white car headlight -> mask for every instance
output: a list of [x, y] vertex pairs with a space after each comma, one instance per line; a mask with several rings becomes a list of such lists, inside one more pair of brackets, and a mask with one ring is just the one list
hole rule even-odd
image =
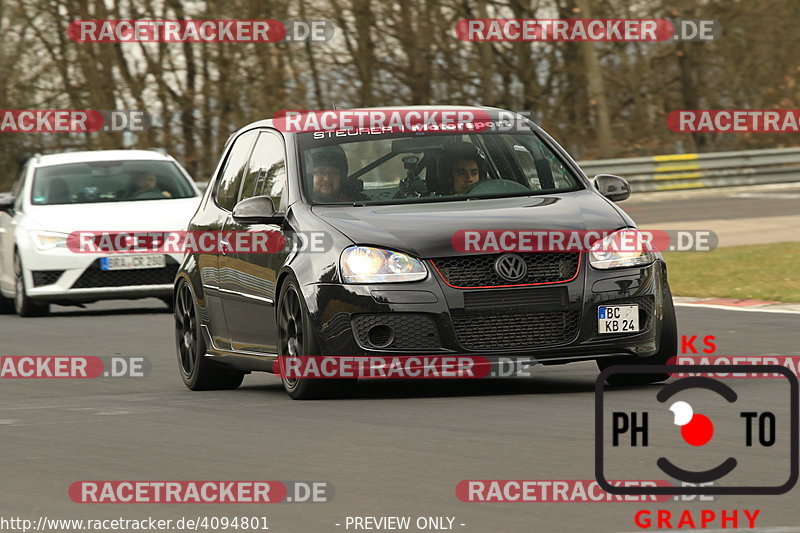
[[40, 250], [46, 250], [58, 247], [66, 247], [68, 234], [49, 231], [31, 231], [30, 234], [32, 240], [36, 248]]
[[421, 261], [404, 253], [364, 246], [351, 246], [342, 253], [340, 261], [342, 275], [344, 283], [378, 283], [416, 281], [424, 279], [427, 275], [427, 269]]
[[589, 253], [589, 261], [592, 267], [599, 269], [610, 269], [646, 265], [654, 261], [656, 257], [651, 250], [649, 243], [644, 234], [636, 229], [628, 228], [619, 230], [596, 242], [591, 247]]

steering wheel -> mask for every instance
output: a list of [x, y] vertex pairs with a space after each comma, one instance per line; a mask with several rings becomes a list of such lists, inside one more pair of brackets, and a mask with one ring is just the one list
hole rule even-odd
[[397, 190], [391, 199], [400, 199], [413, 198], [417, 198], [422, 196], [422, 194], [416, 191], [410, 190]]
[[530, 192], [529, 188], [515, 181], [500, 179], [489, 179], [478, 181], [469, 187], [463, 194], [467, 196], [502, 193], [509, 192], [513, 193], [520, 192]]
[[128, 198], [135, 199], [159, 199], [164, 197], [161, 191], [157, 189], [144, 189], [136, 191]]

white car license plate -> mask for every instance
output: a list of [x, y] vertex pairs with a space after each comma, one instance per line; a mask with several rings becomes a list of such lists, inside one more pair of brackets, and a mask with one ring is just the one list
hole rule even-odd
[[165, 255], [118, 255], [120, 256], [107, 257], [101, 258], [100, 268], [105, 271], [116, 270], [149, 269], [152, 268], [162, 268], [166, 266]]
[[636, 332], [640, 331], [638, 305], [629, 305], [625, 306], [598, 306], [598, 333], [603, 334]]

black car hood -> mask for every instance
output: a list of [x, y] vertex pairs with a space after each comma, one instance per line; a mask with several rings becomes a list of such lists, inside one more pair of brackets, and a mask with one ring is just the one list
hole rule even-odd
[[313, 206], [312, 211], [357, 244], [372, 245], [405, 251], [422, 258], [440, 257], [457, 254], [452, 245], [452, 235], [459, 230], [614, 230], [627, 225], [621, 215], [603, 198], [588, 189], [575, 192], [541, 196], [395, 205], [351, 206]]

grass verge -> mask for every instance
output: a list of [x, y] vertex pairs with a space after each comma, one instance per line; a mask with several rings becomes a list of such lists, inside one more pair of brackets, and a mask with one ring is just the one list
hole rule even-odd
[[771, 300], [787, 302], [800, 302], [800, 242], [727, 247], [708, 252], [680, 252], [664, 253], [673, 296], [714, 297]]

